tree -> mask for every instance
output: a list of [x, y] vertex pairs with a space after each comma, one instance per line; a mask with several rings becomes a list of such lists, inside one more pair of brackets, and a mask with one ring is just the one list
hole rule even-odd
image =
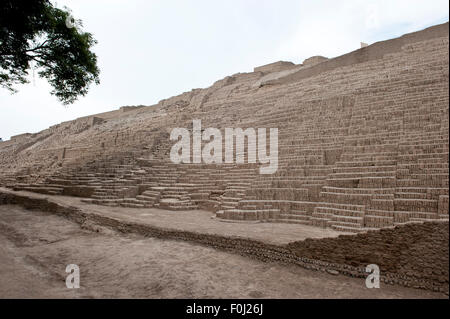
[[82, 24], [80, 20], [73, 20], [68, 9], [63, 10], [55, 7], [47, 0], [1, 0], [0, 5], [0, 85], [13, 93], [17, 91], [13, 85], [28, 83], [27, 76], [33, 62], [40, 77], [46, 78], [53, 88], [51, 94], [55, 95], [63, 104], [71, 104], [80, 96], [85, 96], [91, 83], [99, 84], [99, 69], [97, 65], [97, 56], [91, 51], [91, 47], [97, 43], [91, 34], [81, 30]]

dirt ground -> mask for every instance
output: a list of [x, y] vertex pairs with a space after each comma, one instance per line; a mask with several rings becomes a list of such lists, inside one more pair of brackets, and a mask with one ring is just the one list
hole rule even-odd
[[[256, 260], [181, 241], [155, 239], [132, 235], [124, 235], [108, 229], [99, 229], [94, 226], [86, 225], [82, 228], [77, 224], [62, 217], [38, 211], [28, 211], [18, 206], [6, 205], [0, 207], [0, 298], [274, 298], [449, 298], [442, 294], [421, 290], [381, 284], [380, 289], [367, 289], [364, 280], [306, 270], [301, 267], [261, 262]], [[80, 289], [67, 289], [65, 283], [67, 264], [77, 264], [80, 269]]]

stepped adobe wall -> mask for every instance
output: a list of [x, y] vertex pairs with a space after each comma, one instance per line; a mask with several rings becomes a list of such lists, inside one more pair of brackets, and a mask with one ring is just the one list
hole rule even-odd
[[[414, 43], [442, 37], [448, 36], [448, 23], [446, 23], [441, 25], [430, 27], [421, 31], [410, 33], [394, 39], [377, 42], [369, 46], [365, 46], [359, 49], [335, 58], [326, 61], [323, 57], [314, 57], [310, 58], [312, 63], [312, 68], [302, 68], [297, 72], [289, 75], [289, 76], [272, 83], [280, 84], [298, 80], [324, 72], [328, 72], [336, 68], [379, 59], [383, 58], [386, 55], [401, 51], [403, 46]], [[308, 59], [302, 64], [310, 64], [305, 62], [310, 59]], [[317, 58], [323, 58], [316, 62]]]
[[280, 61], [276, 62], [254, 68], [254, 72], [263, 72], [270, 73], [278, 71], [280, 71], [288, 69], [292, 69], [295, 65], [294, 63], [290, 62], [283, 61]]
[[[85, 201], [95, 204], [141, 208], [154, 207], [171, 210], [207, 209], [215, 212], [217, 218], [228, 220], [298, 223], [347, 231], [357, 232], [431, 220], [448, 220], [449, 79], [448, 64], [448, 23], [393, 39], [376, 43], [336, 58], [309, 65], [276, 64], [250, 73], [238, 73], [218, 81], [207, 89], [196, 89], [147, 107], [130, 107], [62, 123], [23, 138], [0, 143], [0, 184], [18, 190], [26, 190], [53, 195], [59, 194], [86, 197]], [[222, 130], [226, 127], [277, 127], [279, 134], [279, 164], [277, 172], [271, 175], [259, 175], [258, 164], [173, 164], [168, 157], [172, 143], [169, 139], [171, 128], [179, 127], [192, 128], [192, 119], [202, 119], [202, 127], [214, 127]]]

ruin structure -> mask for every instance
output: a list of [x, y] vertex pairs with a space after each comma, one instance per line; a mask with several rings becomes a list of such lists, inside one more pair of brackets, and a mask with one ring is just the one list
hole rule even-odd
[[[429, 220], [448, 220], [449, 190], [448, 164], [449, 140], [449, 32], [447, 23], [393, 39], [376, 43], [335, 58], [313, 57], [298, 65], [282, 61], [254, 68], [254, 72], [234, 74], [216, 82], [209, 88], [193, 90], [162, 101], [153, 106], [123, 107], [117, 110], [64, 122], [34, 134], [22, 134], [0, 144], [0, 185], [16, 190], [24, 190], [47, 194], [83, 197], [85, 202], [101, 205], [172, 210], [202, 209], [212, 211], [218, 220], [254, 221], [303, 224], [349, 232], [359, 232], [409, 223], [418, 223]], [[170, 133], [173, 128], [181, 127], [192, 128], [192, 119], [201, 119], [203, 127], [226, 128], [279, 128], [278, 169], [275, 174], [259, 174], [259, 163], [236, 164], [172, 163], [169, 156], [171, 146]]]

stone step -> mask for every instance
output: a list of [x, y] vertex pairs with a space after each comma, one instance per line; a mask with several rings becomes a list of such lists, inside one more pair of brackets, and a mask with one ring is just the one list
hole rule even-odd
[[293, 220], [309, 221], [311, 217], [310, 215], [301, 215], [293, 214], [281, 213], [279, 216], [280, 219]]
[[350, 225], [334, 225], [331, 227], [335, 230], [344, 232], [348, 232], [359, 233], [366, 232], [372, 230], [377, 230], [377, 228], [364, 227], [362, 228], [358, 227], [354, 227]]
[[372, 215], [366, 214], [364, 217], [364, 227], [381, 228], [391, 226], [395, 225], [394, 224], [394, 217], [386, 216]]
[[312, 225], [311, 221], [309, 220], [294, 219], [290, 218], [280, 218], [273, 221], [280, 223], [296, 224], [311, 225]]

